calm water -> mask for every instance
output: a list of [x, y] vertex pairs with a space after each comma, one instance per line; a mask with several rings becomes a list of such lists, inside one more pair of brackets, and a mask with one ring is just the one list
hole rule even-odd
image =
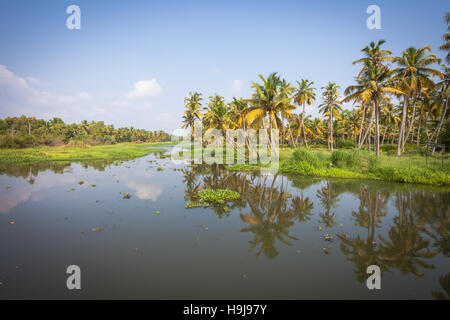
[[[448, 297], [450, 283], [449, 236], [450, 193], [434, 188], [355, 180], [332, 180], [285, 176], [266, 177], [250, 174], [228, 172], [219, 166], [202, 166], [176, 165], [158, 153], [131, 162], [54, 164], [0, 167], [0, 299], [23, 298], [65, 298], [210, 299], [296, 299], [325, 298], [336, 299], [425, 298]], [[190, 197], [202, 188], [228, 188], [241, 192], [241, 200], [212, 208], [184, 209]], [[66, 289], [66, 267], [77, 264], [82, 269], [82, 290], [77, 293]], [[374, 263], [382, 268], [382, 291], [369, 291], [366, 286], [366, 267]], [[122, 199], [125, 193], [132, 194], [132, 199]], [[327, 234], [334, 238], [325, 240]]]

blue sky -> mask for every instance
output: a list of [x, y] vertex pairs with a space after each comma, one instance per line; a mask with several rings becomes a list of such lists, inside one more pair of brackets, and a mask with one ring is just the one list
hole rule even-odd
[[[350, 63], [360, 57], [360, 49], [372, 41], [387, 39], [385, 46], [398, 55], [409, 46], [431, 45], [434, 53], [443, 59], [444, 53], [438, 50], [446, 27], [443, 20], [444, 13], [450, 10], [450, 2], [441, 0], [424, 1], [406, 0], [372, 1], [357, 0], [275, 1], [218, 1], [186, 1], [52, 0], [1, 0], [0, 7], [0, 117], [26, 114], [44, 118], [61, 117], [68, 122], [86, 120], [103, 120], [117, 126], [134, 126], [139, 128], [172, 130], [178, 128], [183, 110], [183, 100], [189, 91], [200, 91], [206, 98], [215, 93], [222, 94], [228, 100], [234, 96], [247, 98], [251, 93], [250, 82], [258, 80], [258, 75], [277, 72], [291, 82], [305, 78], [313, 80], [318, 89], [330, 81], [337, 82], [343, 90], [351, 84], [359, 68]], [[66, 25], [66, 7], [76, 3], [81, 9], [81, 30], [67, 30]], [[373, 3], [381, 8], [382, 30], [370, 30], [366, 27], [367, 7]], [[307, 111], [317, 117], [317, 107], [313, 106]]]

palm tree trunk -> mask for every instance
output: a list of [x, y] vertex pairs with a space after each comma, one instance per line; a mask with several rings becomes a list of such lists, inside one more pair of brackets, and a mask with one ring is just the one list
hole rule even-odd
[[405, 129], [406, 125], [407, 108], [408, 104], [408, 100], [405, 96], [404, 100], [402, 114], [401, 126], [400, 126], [398, 142], [397, 149], [397, 156], [400, 157], [402, 153], [403, 139]]
[[306, 148], [308, 149], [308, 144], [306, 135], [306, 131], [304, 130], [303, 129], [303, 134]]
[[[371, 116], [369, 121], [368, 128], [367, 128], [362, 140], [361, 140], [359, 145], [358, 148], [359, 151], [367, 138], [371, 129], [371, 128], [375, 114], [375, 110], [372, 110]], [[369, 139], [370, 140], [370, 136]], [[370, 141], [369, 142], [370, 145]]]
[[329, 137], [330, 143], [330, 147], [331, 151], [334, 151], [333, 144], [333, 135], [332, 118], [332, 110], [330, 109], [329, 125], [330, 135], [330, 139]]
[[382, 142], [381, 144], [383, 147], [385, 139], [386, 135], [389, 125], [390, 124], [387, 124], [384, 131], [382, 139]]
[[364, 123], [365, 120], [366, 108], [365, 104], [363, 104], [363, 111], [361, 123], [359, 135], [358, 142], [358, 147], [360, 146], [362, 135]]
[[[448, 110], [448, 98], [446, 98], [445, 106], [443, 111], [441, 117], [440, 121], [436, 129], [428, 141], [430, 144], [433, 139], [435, 136], [435, 140], [434, 143], [437, 143], [440, 132], [444, 121], [446, 117], [446, 114]], [[435, 149], [436, 148], [433, 148], [432, 155], [434, 155]]]
[[413, 110], [410, 124], [407, 132], [406, 137], [403, 142], [402, 149], [403, 153], [404, 152], [406, 143], [409, 138], [410, 135], [413, 127], [414, 125], [415, 120], [416, 104], [414, 100], [413, 106]]
[[303, 110], [301, 119], [300, 130], [304, 131], [304, 121], [305, 107], [305, 103], [303, 103]]
[[379, 157], [380, 146], [379, 145], [380, 141], [379, 136], [379, 108], [377, 100], [374, 104], [374, 105], [376, 112], [376, 128], [375, 139], [376, 156]]
[[420, 118], [419, 120], [417, 133], [416, 142], [416, 146], [419, 147], [420, 143], [420, 136], [421, 122], [422, 122]]

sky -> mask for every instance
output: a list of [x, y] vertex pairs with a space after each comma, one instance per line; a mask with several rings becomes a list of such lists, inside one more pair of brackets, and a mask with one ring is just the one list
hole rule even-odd
[[[361, 57], [360, 50], [372, 41], [386, 40], [385, 48], [398, 55], [408, 47], [430, 45], [437, 56], [444, 59], [445, 53], [438, 50], [447, 27], [442, 16], [450, 10], [450, 1], [441, 0], [420, 1], [412, 0], [317, 0], [313, 1], [261, 0], [158, 1], [146, 0], [38, 0], [0, 0], [0, 117], [27, 115], [47, 119], [58, 117], [69, 123], [85, 120], [104, 121], [117, 127], [126, 126], [151, 130], [161, 129], [171, 132], [181, 126], [181, 118], [184, 111], [184, 98], [191, 91], [201, 92], [206, 99], [213, 94], [221, 94], [228, 102], [234, 97], [251, 97], [251, 81], [259, 81], [258, 76], [276, 72], [293, 84], [303, 78], [314, 81], [314, 86], [319, 89], [331, 81], [341, 86], [341, 92], [352, 83], [360, 68], [351, 63]], [[68, 7], [74, 4], [81, 8], [81, 30], [69, 30], [66, 25]], [[370, 15], [366, 11], [369, 5], [378, 5], [381, 10], [381, 29], [370, 30], [365, 23]], [[318, 116], [317, 102], [306, 111], [310, 114]]]

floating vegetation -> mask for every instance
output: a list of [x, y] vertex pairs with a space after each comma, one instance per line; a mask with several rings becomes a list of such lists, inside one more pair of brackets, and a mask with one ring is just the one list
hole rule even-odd
[[123, 196], [123, 199], [129, 199], [133, 196], [131, 194], [127, 193], [126, 192]]
[[[190, 209], [188, 208], [207, 207], [211, 205], [224, 204], [227, 202], [237, 200], [241, 197], [239, 193], [231, 190], [225, 189], [221, 189], [213, 190], [207, 189], [209, 190], [202, 190], [197, 194], [193, 196], [193, 201], [187, 204], [184, 208]], [[228, 206], [224, 206], [223, 210], [226, 214], [232, 210]]]
[[240, 198], [240, 194], [239, 193], [232, 190], [226, 189], [209, 190], [211, 189], [207, 190], [203, 190], [198, 193], [199, 198], [204, 202], [224, 204], [226, 202], [238, 200]]
[[84, 183], [84, 181], [79, 181], [78, 183], [79, 185], [83, 185]]
[[[205, 204], [204, 203], [196, 202], [192, 202], [188, 203], [185, 207], [187, 209], [191, 208], [195, 208], [205, 206]], [[206, 205], [207, 207], [207, 204]]]
[[98, 228], [93, 228], [92, 231], [94, 232], [98, 232], [103, 230], [103, 227], [96, 227]]
[[7, 186], [6, 187], [7, 190], [13, 188], [9, 185]]
[[16, 223], [13, 221], [12, 221], [8, 224], [13, 225]]
[[158, 211], [156, 211], [156, 214], [159, 215], [161, 213]]
[[95, 187], [96, 187], [96, 184], [93, 184], [90, 186]]
[[332, 236], [328, 234], [327, 233], [324, 237], [326, 241], [332, 242], [334, 240], [334, 236]]
[[329, 254], [329, 250], [328, 252], [327, 248], [322, 248], [323, 253], [327, 255]]
[[71, 191], [76, 191], [76, 189], [74, 188], [72, 188]]
[[159, 167], [158, 166], [157, 171], [163, 171], [165, 170], [161, 167]]

